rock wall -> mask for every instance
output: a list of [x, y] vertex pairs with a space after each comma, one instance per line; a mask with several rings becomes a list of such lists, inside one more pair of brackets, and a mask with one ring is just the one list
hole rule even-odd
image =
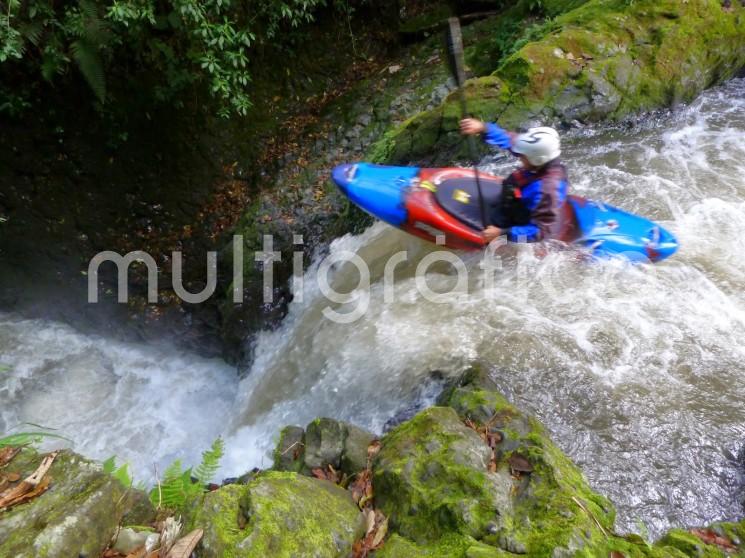
[[[531, 31], [530, 41], [504, 60], [493, 73], [469, 80], [465, 88], [470, 113], [485, 120], [498, 121], [508, 128], [537, 122], [573, 125], [604, 120], [618, 120], [628, 115], [690, 101], [706, 88], [732, 77], [745, 65], [745, 8], [739, 3], [714, 0], [590, 0], [545, 22]], [[462, 142], [455, 131], [460, 114], [459, 98], [452, 94], [438, 108], [420, 113], [386, 134], [369, 153], [374, 160], [391, 162], [445, 162], [462, 155]], [[563, 2], [570, 8], [578, 4]]]

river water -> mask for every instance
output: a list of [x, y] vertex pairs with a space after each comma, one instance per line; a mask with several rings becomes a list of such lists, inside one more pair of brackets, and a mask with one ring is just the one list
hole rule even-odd
[[[115, 454], [131, 463], [138, 478], [146, 479], [176, 457], [193, 464], [218, 434], [227, 438], [224, 476], [270, 464], [269, 452], [282, 424], [301, 424], [323, 415], [348, 420], [379, 432], [390, 417], [416, 403], [433, 401], [444, 375], [455, 375], [474, 360], [483, 363], [511, 401], [542, 419], [558, 444], [583, 468], [593, 487], [610, 497], [619, 509], [619, 530], [647, 529], [653, 537], [671, 525], [690, 525], [743, 516], [742, 465], [737, 459], [745, 437], [745, 261], [739, 253], [745, 221], [745, 79], [710, 91], [692, 105], [632, 128], [585, 129], [571, 135], [564, 144], [574, 191], [659, 220], [680, 238], [680, 253], [660, 265], [633, 265], [618, 261], [589, 262], [572, 252], [553, 250], [538, 254], [531, 246], [502, 252], [499, 272], [483, 270], [482, 254], [458, 254], [467, 272], [467, 293], [433, 302], [418, 288], [414, 270], [436, 248], [379, 223], [360, 235], [343, 237], [330, 246], [332, 256], [354, 251], [370, 267], [370, 288], [355, 289], [360, 276], [350, 263], [340, 263], [329, 270], [332, 287], [355, 295], [349, 303], [330, 303], [317, 286], [318, 260], [305, 274], [302, 300], [295, 299], [280, 329], [259, 335], [251, 373], [241, 381], [231, 367], [161, 345], [127, 344], [78, 333], [64, 325], [0, 313], [0, 432], [23, 422], [41, 423], [73, 439], [76, 450], [100, 459]], [[431, 265], [426, 284], [437, 293], [451, 290], [459, 277], [450, 265]], [[368, 310], [354, 323], [338, 323], [323, 316], [324, 307], [348, 313], [366, 302]], [[391, 254], [406, 250], [407, 260], [398, 266], [386, 298], [384, 266]], [[490, 172], [506, 173], [514, 163], [502, 156], [483, 162]]]

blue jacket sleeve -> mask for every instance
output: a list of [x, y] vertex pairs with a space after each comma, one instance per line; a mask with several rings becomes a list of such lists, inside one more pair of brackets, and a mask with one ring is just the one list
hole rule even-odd
[[505, 149], [510, 149], [512, 145], [512, 135], [494, 123], [486, 123], [486, 128], [483, 139], [488, 144], [496, 146]]

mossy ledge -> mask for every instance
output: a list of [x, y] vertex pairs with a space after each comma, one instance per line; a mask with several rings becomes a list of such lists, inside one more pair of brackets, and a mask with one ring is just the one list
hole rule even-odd
[[[474, 366], [443, 392], [434, 407], [427, 408], [370, 443], [369, 460], [350, 460], [348, 476], [339, 485], [296, 472], [269, 470], [249, 474], [197, 498], [184, 518], [187, 530], [202, 528], [205, 534], [194, 555], [200, 558], [305, 558], [353, 556], [355, 543], [364, 537], [369, 524], [353, 497], [355, 471], [368, 466], [362, 477], [372, 479], [373, 506], [388, 518], [384, 542], [369, 555], [378, 558], [674, 558], [721, 558], [745, 555], [745, 521], [716, 523], [703, 529], [674, 528], [654, 543], [634, 534], [617, 534], [614, 529], [615, 509], [610, 501], [592, 490], [580, 470], [551, 440], [539, 421], [520, 412], [501, 395], [487, 372]], [[156, 515], [151, 508], [133, 516], [137, 496], [123, 497], [127, 490], [95, 464], [68, 451], [59, 455], [51, 471], [52, 484], [48, 492], [0, 514], [0, 556], [98, 557], [115, 533], [117, 524], [152, 525]], [[339, 461], [345, 450], [364, 448], [369, 437], [354, 426], [339, 422], [353, 435], [354, 446], [339, 445], [338, 451], [319, 452], [332, 439], [322, 434], [310, 453], [319, 459]], [[33, 470], [41, 456], [26, 449], [6, 469], [25, 475]], [[310, 439], [299, 426], [290, 437], [286, 428], [278, 443], [289, 444], [288, 436], [303, 445]], [[324, 417], [325, 431], [334, 432], [333, 419]], [[277, 466], [294, 466], [294, 461], [278, 460]]]
[[[719, 0], [590, 0], [545, 22], [540, 29], [542, 38], [528, 43], [504, 60], [492, 74], [475, 77], [465, 83], [469, 111], [475, 116], [500, 123], [507, 127], [519, 127], [534, 122], [571, 124], [621, 119], [629, 115], [691, 101], [706, 88], [732, 77], [745, 65], [745, 9], [740, 2], [723, 3]], [[449, 161], [465, 154], [456, 130], [461, 111], [458, 96], [454, 92], [440, 106], [413, 116], [396, 128], [389, 130], [367, 153], [376, 162], [401, 163], [435, 163]], [[498, 30], [500, 21], [493, 23]]]

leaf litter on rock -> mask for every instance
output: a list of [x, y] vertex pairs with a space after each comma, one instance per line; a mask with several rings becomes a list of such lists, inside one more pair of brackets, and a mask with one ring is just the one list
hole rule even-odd
[[367, 453], [368, 457], [366, 469], [358, 473], [354, 480], [349, 487], [353, 499], [364, 515], [366, 528], [364, 537], [356, 541], [353, 546], [352, 553], [353, 558], [367, 558], [369, 554], [382, 546], [388, 530], [388, 519], [381, 511], [374, 508], [374, 496], [371, 465], [372, 461], [380, 450], [381, 445], [379, 440], [373, 440], [368, 446]]
[[[51, 480], [47, 474], [50, 468], [59, 452], [55, 451], [47, 455], [43, 458], [41, 463], [33, 473], [16, 485], [5, 489], [0, 495], [0, 512], [33, 499], [43, 493], [48, 489]], [[19, 475], [16, 480], [20, 479]]]

